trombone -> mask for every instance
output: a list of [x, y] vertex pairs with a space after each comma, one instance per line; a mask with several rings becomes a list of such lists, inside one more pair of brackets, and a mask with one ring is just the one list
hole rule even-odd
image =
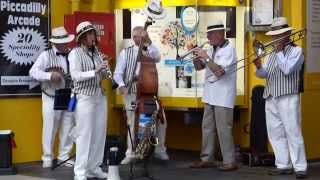
[[[293, 32], [290, 34], [279, 38], [265, 44], [258, 40], [254, 40], [253, 45], [254, 51], [257, 58], [261, 58], [275, 51], [276, 49], [276, 45], [283, 40], [287, 38], [291, 38], [285, 45], [291, 44], [299, 40], [304, 38], [306, 34], [306, 28], [304, 28]], [[269, 52], [267, 52], [267, 48], [272, 46], [272, 50]]]
[[[239, 70], [246, 67], [251, 64], [255, 62], [257, 59], [262, 58], [272, 53], [276, 50], [277, 44], [283, 40], [289, 38], [289, 40], [285, 45], [285, 46], [293, 43], [306, 37], [306, 28], [302, 28], [302, 29], [295, 31], [290, 34], [271, 41], [264, 44], [260, 41], [258, 40], [254, 40], [253, 45], [254, 53], [253, 53], [242, 59], [238, 60], [235, 62], [231, 64], [226, 67], [219, 70], [217, 71], [225, 70], [231, 67], [236, 65], [240, 62], [242, 61], [249, 60], [251, 56], [255, 56], [257, 58], [255, 58], [251, 61], [247, 62], [243, 65], [231, 71], [230, 70], [228, 74], [225, 75], [231, 74], [238, 71]], [[213, 83], [223, 78], [225, 76], [221, 76], [213, 81], [210, 81], [210, 83]], [[192, 50], [192, 52], [195, 51], [195, 48], [191, 49], [188, 54], [192, 53], [190, 51]]]

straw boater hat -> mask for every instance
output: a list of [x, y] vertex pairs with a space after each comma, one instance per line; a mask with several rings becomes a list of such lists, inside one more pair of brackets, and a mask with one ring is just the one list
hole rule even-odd
[[207, 33], [213, 31], [220, 30], [224, 30], [229, 31], [229, 30], [227, 27], [226, 29], [222, 21], [221, 20], [217, 20], [217, 21], [207, 26]]
[[276, 35], [281, 34], [294, 29], [294, 28], [288, 26], [287, 19], [284, 17], [276, 17], [278, 18], [274, 18], [274, 19], [270, 27], [271, 27], [271, 30], [266, 33], [266, 35]]
[[68, 43], [72, 41], [74, 39], [74, 35], [72, 34], [68, 34], [68, 33], [64, 27], [58, 27], [53, 29], [52, 30], [52, 34], [50, 39], [49, 40], [51, 43], [58, 44]]
[[162, 6], [161, 0], [150, 0], [150, 2], [146, 7], [145, 5], [144, 12], [147, 16], [152, 18], [153, 19], [158, 19], [156, 20], [162, 19], [167, 15], [166, 11]]
[[84, 21], [77, 25], [76, 30], [76, 40], [78, 41], [81, 35], [82, 35], [86, 32], [91, 31], [89, 30], [93, 30], [97, 31], [96, 30], [92, 23], [88, 21]]

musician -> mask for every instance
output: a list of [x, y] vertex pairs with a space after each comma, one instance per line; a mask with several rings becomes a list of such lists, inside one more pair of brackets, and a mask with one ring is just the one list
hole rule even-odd
[[273, 148], [276, 159], [275, 163], [277, 168], [269, 172], [270, 175], [276, 175], [289, 174], [293, 173], [292, 166], [296, 174], [296, 178], [305, 178], [307, 175], [307, 165], [304, 144], [301, 128], [300, 94], [303, 90], [303, 70], [304, 58], [302, 48], [290, 42], [290, 35], [293, 28], [288, 26], [287, 19], [283, 17], [279, 17], [274, 19], [270, 29], [273, 29], [265, 34], [271, 36], [273, 40], [283, 37], [283, 39], [277, 42], [275, 46], [275, 51], [266, 57], [266, 62], [262, 65], [261, 60], [259, 59], [255, 61], [256, 71], [256, 76], [266, 79], [266, 87], [263, 96], [266, 100], [265, 108], [267, 128], [269, 139]]
[[76, 36], [77, 46], [71, 51], [69, 56], [70, 64], [71, 76], [74, 82], [74, 87], [72, 91], [76, 96], [77, 100], [75, 109], [76, 129], [76, 160], [74, 170], [74, 180], [81, 180], [89, 178], [107, 178], [107, 173], [103, 172], [99, 166], [102, 164], [106, 137], [107, 121], [107, 103], [103, 88], [101, 85], [101, 81], [106, 78], [106, 74], [107, 62], [102, 59], [96, 47], [97, 43], [97, 32], [91, 22], [85, 21], [77, 25], [76, 30]]
[[[52, 35], [49, 40], [53, 46], [41, 53], [32, 67], [29, 72], [30, 76], [41, 82], [42, 94], [42, 112], [43, 118], [42, 141], [43, 154], [42, 157], [43, 165], [42, 163], [43, 168], [48, 168], [52, 166], [53, 154], [53, 146], [58, 128], [59, 128], [59, 137], [60, 141], [58, 153], [58, 161], [63, 161], [69, 158], [69, 154], [73, 146], [73, 142], [69, 135], [70, 131], [74, 125], [74, 118], [72, 113], [62, 110], [54, 110], [54, 98], [56, 89], [64, 88], [62, 82], [65, 80], [62, 73], [69, 74], [67, 57], [69, 50], [67, 45], [74, 39], [74, 35], [68, 34], [64, 27], [58, 27], [53, 29], [52, 30]], [[63, 72], [61, 73], [55, 71], [49, 72], [50, 68], [62, 68]], [[63, 164], [69, 166], [73, 166], [74, 162], [72, 159]]]
[[220, 145], [223, 159], [223, 164], [217, 168], [220, 170], [225, 171], [237, 170], [238, 166], [236, 165], [234, 143], [232, 132], [233, 124], [233, 111], [236, 94], [236, 82], [235, 63], [237, 58], [235, 49], [227, 39], [225, 39], [225, 28], [222, 21], [218, 21], [206, 27], [207, 29], [207, 37], [212, 47], [207, 51], [200, 48], [195, 50], [196, 58], [193, 60], [196, 70], [200, 70], [205, 69], [205, 80], [202, 100], [204, 103], [204, 112], [202, 124], [202, 139], [201, 160], [193, 162], [190, 167], [195, 168], [206, 168], [215, 165], [213, 160], [214, 160], [213, 154], [216, 134], [218, 135]]
[[[153, 58], [155, 62], [160, 62], [160, 55], [159, 51], [152, 43], [149, 37], [147, 32], [141, 26], [133, 27], [132, 33], [132, 37], [134, 45], [124, 49], [121, 51], [117, 62], [114, 74], [114, 79], [119, 85], [119, 91], [123, 97], [126, 110], [127, 123], [130, 128], [131, 133], [133, 142], [134, 142], [134, 131], [135, 111], [132, 105], [136, 103], [136, 81], [133, 81], [131, 86], [128, 81], [133, 78], [137, 79], [136, 78], [139, 72], [140, 63], [138, 61], [137, 67], [135, 73], [131, 73], [134, 71], [134, 64], [136, 63], [139, 46], [142, 39], [144, 39], [144, 43], [145, 55]], [[165, 141], [165, 134], [167, 125], [165, 121], [163, 124], [157, 124], [157, 130], [159, 139], [159, 143], [155, 149], [155, 157], [164, 160], [170, 159], [166, 152]], [[127, 164], [136, 158], [132, 150], [132, 146], [129, 133], [128, 132], [127, 139], [127, 146], [126, 157], [122, 160], [121, 164]], [[134, 74], [135, 77], [130, 77]]]

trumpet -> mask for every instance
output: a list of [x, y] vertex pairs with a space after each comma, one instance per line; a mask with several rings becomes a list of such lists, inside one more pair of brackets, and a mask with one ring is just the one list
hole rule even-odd
[[194, 52], [195, 52], [195, 50], [199, 48], [203, 48], [206, 44], [209, 44], [209, 41], [207, 41], [205, 42], [199, 46], [196, 45], [195, 47], [184, 53], [180, 56], [178, 56], [178, 60], [183, 60], [184, 59], [189, 55]]
[[101, 72], [106, 75], [105, 76], [111, 80], [112, 85], [112, 89], [116, 89], [118, 86], [118, 84], [114, 81], [113, 76], [113, 74], [108, 63], [112, 58], [100, 52], [95, 44], [96, 43], [93, 43], [92, 47], [97, 54], [99, 58], [100, 58], [102, 62], [105, 61], [107, 61], [107, 67]]

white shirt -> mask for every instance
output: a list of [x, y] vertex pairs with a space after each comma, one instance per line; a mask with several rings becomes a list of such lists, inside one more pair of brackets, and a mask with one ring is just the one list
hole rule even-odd
[[[29, 72], [29, 75], [33, 78], [41, 82], [48, 81], [50, 81], [52, 72], [45, 72], [46, 68], [48, 68], [50, 64], [48, 51], [43, 51], [38, 57], [36, 61], [31, 68]], [[67, 73], [67, 62], [66, 57], [62, 56], [56, 56], [58, 62], [61, 68], [62, 67], [65, 73], [66, 71]], [[52, 50], [53, 50], [55, 54], [57, 51], [56, 47], [53, 44]]]
[[80, 47], [77, 47], [72, 50], [69, 55], [70, 67], [70, 71], [72, 79], [74, 82], [73, 92], [90, 96], [97, 95], [103, 95], [103, 89], [101, 86], [101, 82], [104, 78], [105, 76], [103, 72], [98, 72], [100, 73], [95, 72], [97, 66], [104, 62], [103, 61], [99, 54], [95, 53], [94, 52], [94, 56], [92, 56], [92, 52], [88, 52], [88, 51], [87, 47], [83, 46]]
[[[123, 49], [120, 53], [118, 58], [117, 60], [116, 67], [114, 73], [114, 79], [119, 86], [120, 87], [125, 86], [124, 79], [124, 74], [126, 66], [126, 58], [125, 49]], [[161, 56], [159, 50], [152, 44], [148, 46], [147, 50], [148, 56], [154, 59], [156, 61], [154, 62], [159, 62], [161, 58]], [[138, 46], [134, 45], [134, 56], [137, 57], [139, 48]], [[136, 75], [140, 74], [139, 73], [140, 67], [140, 62], [138, 62], [137, 65], [136, 71]]]
[[75, 50], [72, 50], [69, 54], [70, 70], [71, 76], [73, 81], [75, 82], [84, 81], [95, 77], [96, 75], [95, 71], [94, 69], [89, 71], [82, 71], [81, 63], [80, 62], [78, 58], [80, 58]]
[[[298, 46], [297, 46], [293, 48], [292, 51], [289, 56], [284, 56], [284, 55], [283, 51], [277, 52], [276, 55], [277, 61], [277, 65], [284, 74], [287, 75], [297, 70], [300, 70], [304, 61], [304, 57], [302, 52], [302, 48]], [[266, 69], [268, 66], [270, 61], [269, 60], [269, 54], [266, 58], [266, 62], [263, 64], [261, 68], [256, 70], [256, 76], [257, 76], [261, 78], [266, 78], [268, 74], [267, 73]], [[287, 46], [286, 46], [285, 49], [289, 47]]]
[[[225, 70], [225, 74], [218, 79], [208, 67], [206, 67], [205, 71], [205, 81], [202, 101], [211, 105], [220, 106], [229, 108], [233, 108], [235, 103], [236, 93], [236, 65], [237, 57], [235, 48], [232, 47], [230, 42], [226, 47], [219, 48], [218, 47], [214, 56], [213, 60], [216, 64], [221, 66]], [[212, 46], [207, 52], [207, 53], [211, 58], [213, 50]]]

